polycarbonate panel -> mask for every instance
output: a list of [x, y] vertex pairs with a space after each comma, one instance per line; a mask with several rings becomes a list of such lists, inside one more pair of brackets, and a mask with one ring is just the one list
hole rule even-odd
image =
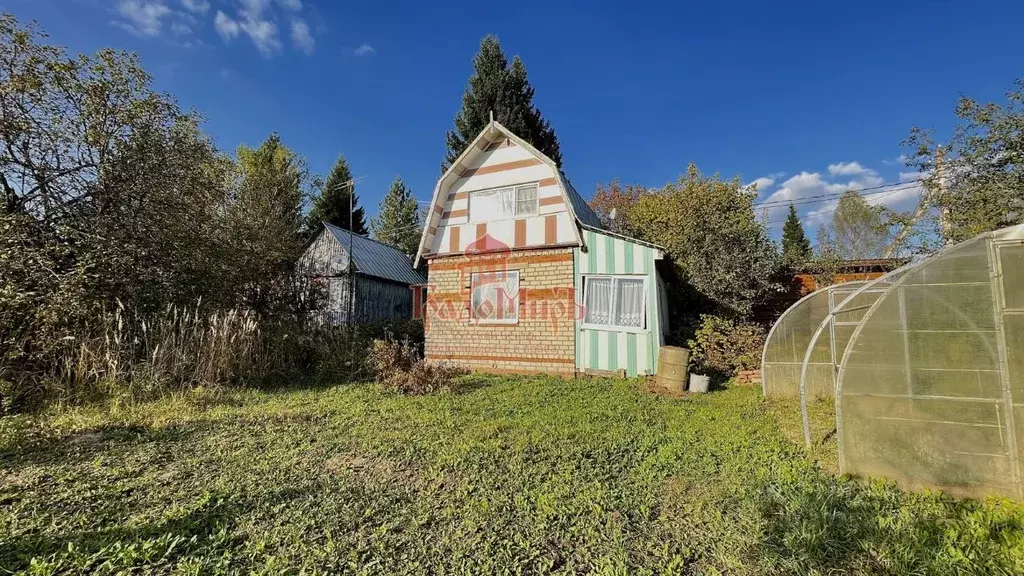
[[1016, 227], [984, 235], [948, 249], [906, 269], [899, 278], [894, 278], [851, 335], [835, 338], [848, 340], [838, 377], [837, 422], [841, 471], [863, 477], [882, 476], [910, 487], [930, 487], [970, 496], [993, 494], [1022, 498], [1020, 439], [1024, 408], [1024, 317], [1024, 291], [1024, 229]]
[[[821, 290], [804, 297], [784, 312], [771, 330], [765, 344], [762, 365], [762, 383], [765, 396], [782, 396], [797, 397], [799, 392], [800, 371], [808, 345], [814, 332], [822, 320], [829, 312], [828, 290]], [[827, 363], [831, 366], [829, 346], [816, 346], [813, 362], [822, 364]]]

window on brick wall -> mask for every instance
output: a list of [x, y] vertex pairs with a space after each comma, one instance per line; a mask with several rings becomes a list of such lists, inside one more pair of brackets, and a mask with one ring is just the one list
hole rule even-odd
[[473, 321], [483, 324], [514, 324], [518, 322], [519, 308], [519, 271], [496, 271], [492, 272], [473, 273], [471, 277], [471, 312], [470, 316]]
[[647, 296], [646, 278], [642, 276], [616, 275], [586, 275], [584, 279], [584, 298], [585, 312], [583, 328], [625, 331], [642, 331], [647, 329]]

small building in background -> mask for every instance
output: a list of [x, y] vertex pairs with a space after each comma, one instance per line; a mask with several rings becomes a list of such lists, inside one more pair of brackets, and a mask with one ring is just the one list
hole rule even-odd
[[830, 285], [855, 281], [866, 281], [878, 278], [908, 263], [910, 258], [878, 258], [874, 259], [846, 260], [830, 264], [824, 264], [813, 261], [805, 263], [793, 276], [794, 283], [798, 286], [800, 297]]
[[[413, 317], [413, 286], [425, 284], [426, 278], [415, 270], [410, 260], [400, 249], [325, 223], [321, 229], [309, 242], [298, 263], [299, 273], [320, 288], [325, 299], [318, 313], [326, 324], [349, 324], [349, 313], [352, 312], [351, 323], [360, 324], [383, 322], [396, 319], [408, 319]], [[352, 277], [349, 276], [349, 260], [351, 250]]]
[[755, 321], [769, 326], [773, 325], [786, 310], [806, 295], [835, 284], [857, 281], [867, 281], [876, 279], [910, 262], [910, 258], [877, 258], [827, 262], [811, 261], [798, 266], [788, 279], [788, 283], [783, 290], [755, 309], [753, 315]]

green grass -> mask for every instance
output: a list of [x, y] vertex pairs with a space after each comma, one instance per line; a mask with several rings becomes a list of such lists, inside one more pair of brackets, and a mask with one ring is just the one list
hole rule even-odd
[[1024, 507], [1004, 501], [966, 502], [935, 494], [908, 494], [884, 483], [861, 483], [834, 477], [804, 455], [793, 421], [794, 405], [764, 401], [756, 389], [734, 389], [681, 399], [655, 397], [631, 382], [483, 379], [463, 393], [421, 397], [397, 397], [370, 385], [270, 392], [243, 391], [208, 400], [178, 398], [124, 409], [96, 406], [0, 420], [0, 569], [34, 573], [448, 573], [921, 574], [1018, 574], [1024, 572]]

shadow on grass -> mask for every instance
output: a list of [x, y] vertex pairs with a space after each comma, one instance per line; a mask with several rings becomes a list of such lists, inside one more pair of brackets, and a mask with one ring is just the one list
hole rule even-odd
[[752, 555], [786, 573], [815, 574], [928, 574], [948, 572], [962, 574], [1017, 573], [1021, 560], [1005, 542], [1024, 539], [1024, 517], [981, 502], [957, 499], [939, 494], [907, 494], [890, 484], [873, 483], [869, 484], [816, 474], [812, 479], [777, 478], [762, 485], [751, 502], [762, 529], [761, 537], [751, 548]]
[[149, 443], [179, 443], [213, 425], [209, 422], [191, 422], [187, 426], [179, 425], [156, 427], [136, 425], [104, 426], [83, 430], [61, 437], [30, 441], [0, 454], [0, 466], [13, 472], [25, 467], [41, 465], [75, 465], [92, 459], [97, 455], [114, 447], [125, 447]]
[[223, 494], [207, 495], [198, 507], [182, 515], [138, 527], [121, 525], [56, 535], [33, 534], [9, 540], [0, 549], [0, 569], [12, 573], [30, 568], [34, 562], [49, 564], [53, 573], [82, 573], [100, 569], [111, 572], [136, 566], [157, 567], [174, 565], [177, 559], [199, 550], [236, 548], [243, 543], [243, 538], [234, 532], [238, 517], [247, 507]]

